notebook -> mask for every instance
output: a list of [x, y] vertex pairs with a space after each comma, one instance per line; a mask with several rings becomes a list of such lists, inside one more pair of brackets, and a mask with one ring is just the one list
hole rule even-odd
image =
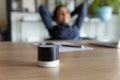
[[110, 47], [116, 48], [120, 48], [120, 39], [119, 41], [107, 42], [101, 42], [103, 41], [96, 42], [92, 42], [88, 44], [90, 44], [99, 46]]

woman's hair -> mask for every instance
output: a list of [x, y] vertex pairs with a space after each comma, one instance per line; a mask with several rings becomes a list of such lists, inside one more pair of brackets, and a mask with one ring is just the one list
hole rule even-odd
[[58, 10], [62, 7], [67, 7], [64, 5], [60, 5], [56, 7], [53, 13], [53, 20], [56, 21], [57, 13]]

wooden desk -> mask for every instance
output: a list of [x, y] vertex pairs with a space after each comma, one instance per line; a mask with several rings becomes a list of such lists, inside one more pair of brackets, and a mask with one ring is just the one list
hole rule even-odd
[[[1, 41], [0, 46], [0, 80], [120, 80], [120, 49], [111, 48], [99, 47], [95, 47], [94, 50], [82, 51], [70, 52], [64, 53], [60, 53], [60, 63], [59, 67], [53, 68], [42, 68], [37, 66], [37, 48], [31, 45], [31, 43], [14, 43], [6, 42], [2, 43]], [[81, 43], [83, 44], [87, 41], [83, 42], [75, 42], [74, 40], [74, 43], [81, 44]]]

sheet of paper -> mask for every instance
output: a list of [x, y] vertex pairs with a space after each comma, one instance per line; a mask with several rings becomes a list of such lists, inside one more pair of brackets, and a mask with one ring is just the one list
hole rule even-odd
[[[51, 42], [54, 44], [59, 45], [59, 52], [65, 52], [78, 51], [82, 51], [89, 50], [93, 50], [94, 48], [82, 45], [84, 46], [80, 48], [81, 47], [72, 47], [64, 46], [60, 46], [63, 44], [72, 45], [76, 45], [71, 43], [65, 42]], [[33, 43], [33, 45], [38, 46], [39, 46], [39, 43]], [[46, 46], [47, 46], [47, 45], [46, 44]]]
[[85, 46], [83, 47], [85, 48], [81, 48], [69, 47], [65, 47], [61, 46], [59, 49], [60, 52], [64, 52], [75, 51], [83, 51], [88, 50], [92, 50], [93, 48]]
[[[76, 47], [69, 47], [63, 46], [59, 46], [59, 51], [62, 52], [77, 51], [81, 51], [88, 50], [92, 50], [94, 48], [86, 46], [82, 45], [84, 46], [82, 48]], [[53, 44], [61, 45], [64, 44], [71, 45], [75, 45], [75, 44], [67, 42], [53, 42]]]

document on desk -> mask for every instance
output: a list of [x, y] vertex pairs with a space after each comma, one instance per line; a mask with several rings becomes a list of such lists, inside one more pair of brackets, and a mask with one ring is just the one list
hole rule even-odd
[[72, 43], [68, 42], [54, 42], [50, 43], [33, 43], [33, 45], [37, 46], [42, 45], [46, 45], [46, 46], [50, 44], [57, 45], [59, 46], [59, 52], [65, 52], [78, 51], [82, 51], [89, 50], [93, 50], [94, 48], [88, 46], [80, 45], [76, 45]]

